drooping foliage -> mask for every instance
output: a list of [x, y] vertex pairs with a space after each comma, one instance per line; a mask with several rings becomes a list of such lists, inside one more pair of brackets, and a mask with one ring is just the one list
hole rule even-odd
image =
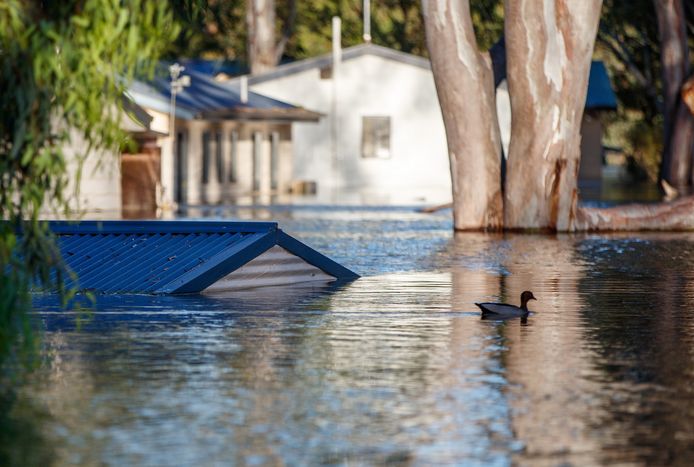
[[39, 284], [61, 291], [64, 299], [69, 295], [64, 287], [65, 271], [53, 238], [38, 218], [47, 213], [67, 214], [68, 197], [65, 191], [68, 181], [68, 162], [63, 150], [75, 135], [86, 143], [78, 148], [77, 160], [83, 159], [92, 149], [117, 148], [125, 139], [119, 125], [123, 110], [124, 90], [136, 72], [151, 71], [156, 59], [175, 38], [178, 30], [166, 3], [141, 0], [65, 0], [58, 2], [7, 0], [0, 3], [0, 157], [0, 267], [0, 345], [0, 380], [34, 345], [28, 314], [30, 303], [29, 289]]

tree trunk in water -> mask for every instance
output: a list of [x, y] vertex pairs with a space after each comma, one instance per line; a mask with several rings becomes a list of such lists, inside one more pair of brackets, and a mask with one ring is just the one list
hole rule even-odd
[[681, 96], [681, 91], [689, 71], [689, 54], [687, 42], [685, 11], [681, 0], [654, 0], [660, 38], [664, 105], [664, 147], [661, 168], [661, 177], [673, 186], [679, 189], [691, 184], [692, 158], [692, 148], [694, 144], [694, 118], [688, 110]]
[[438, 96], [441, 107], [447, 138], [452, 180], [454, 228], [458, 230], [501, 229], [503, 221], [503, 212], [500, 169], [501, 165], [501, 145], [495, 105], [495, 91], [490, 56], [478, 50], [467, 0], [422, 0], [427, 42]]
[[577, 204], [577, 179], [580, 157], [580, 127], [585, 103], [591, 59], [600, 16], [601, 0], [542, 0], [505, 0], [505, 30], [507, 54], [507, 77], [512, 110], [512, 124], [505, 194], [505, 227], [512, 229], [545, 229], [565, 231], [571, 229], [575, 219]]
[[248, 38], [247, 42], [248, 46], [248, 57], [251, 74], [257, 74], [271, 69], [276, 66], [275, 19], [275, 4], [274, 0], [248, 0], [246, 21]]
[[[500, 142], [491, 65], [488, 54], [480, 53], [477, 48], [467, 0], [423, 0], [426, 31], [433, 71], [447, 135], [453, 185], [454, 229], [459, 230], [494, 228], [570, 231], [665, 230], [694, 230], [694, 195], [670, 203], [633, 205], [602, 209], [577, 207], [577, 181], [580, 156], [580, 130], [586, 95], [591, 58], [599, 20], [601, 0], [505, 0], [507, 76], [512, 108], [512, 130], [504, 196], [502, 201], [500, 178]], [[694, 106], [694, 81], [682, 91]], [[680, 82], [675, 99], [686, 102], [680, 95]]]
[[573, 229], [577, 231], [616, 231], [667, 230], [671, 231], [694, 230], [694, 196], [687, 196], [668, 203], [644, 204], [637, 204], [607, 208], [579, 208], [577, 219]]

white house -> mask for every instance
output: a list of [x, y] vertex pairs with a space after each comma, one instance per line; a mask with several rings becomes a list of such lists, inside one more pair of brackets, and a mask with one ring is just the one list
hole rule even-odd
[[[424, 202], [430, 203], [445, 202], [450, 199], [451, 188], [445, 131], [428, 59], [369, 44], [344, 49], [335, 81], [331, 54], [282, 65], [267, 73], [248, 77], [250, 90], [297, 105], [313, 109], [325, 115], [317, 125], [296, 124], [293, 129], [295, 179], [316, 182], [320, 198], [327, 201], [346, 203], [354, 202], [402, 204]], [[227, 82], [230, 87], [239, 89], [241, 77]]]
[[[316, 181], [320, 198], [328, 201], [346, 203], [352, 202], [405, 204], [423, 202], [435, 204], [451, 201], [450, 173], [445, 131], [430, 64], [427, 59], [371, 44], [363, 44], [342, 50], [338, 66], [333, 69], [333, 58], [331, 54], [281, 65], [269, 72], [247, 77], [250, 89], [268, 96], [319, 111], [325, 115], [318, 125], [296, 124], [293, 129], [294, 156], [294, 179]], [[602, 127], [595, 111], [616, 107], [616, 100], [602, 63], [593, 62], [583, 127], [584, 136], [581, 175], [593, 178], [600, 175], [602, 146]], [[499, 91], [499, 117], [503, 137], [508, 135], [510, 127], [510, 107], [507, 93], [502, 85]], [[231, 88], [239, 89], [242, 77], [226, 82]]]

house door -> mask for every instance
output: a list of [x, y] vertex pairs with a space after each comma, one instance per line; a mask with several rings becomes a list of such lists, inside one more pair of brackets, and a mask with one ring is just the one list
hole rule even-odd
[[178, 132], [176, 136], [175, 145], [174, 163], [175, 191], [174, 195], [176, 203], [181, 204], [186, 204], [187, 198], [187, 148], [188, 136], [186, 132]]

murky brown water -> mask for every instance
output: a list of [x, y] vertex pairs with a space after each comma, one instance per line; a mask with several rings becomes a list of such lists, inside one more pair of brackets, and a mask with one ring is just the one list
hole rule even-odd
[[[57, 464], [126, 465], [368, 465], [390, 463], [412, 465], [691, 465], [694, 461], [694, 235], [559, 236], [451, 234], [448, 214], [422, 215], [395, 209], [290, 209], [268, 212], [236, 211], [228, 215], [278, 218], [286, 230], [364, 275], [362, 279], [338, 289], [271, 289], [226, 297], [113, 297], [101, 299], [92, 318], [78, 330], [72, 315], [58, 314], [48, 300], [37, 300], [37, 315], [47, 325], [45, 366], [21, 392], [12, 419], [36, 436], [15, 438], [14, 454]], [[524, 289], [531, 289], [538, 299], [528, 323], [481, 321], [474, 301], [515, 301]]]

